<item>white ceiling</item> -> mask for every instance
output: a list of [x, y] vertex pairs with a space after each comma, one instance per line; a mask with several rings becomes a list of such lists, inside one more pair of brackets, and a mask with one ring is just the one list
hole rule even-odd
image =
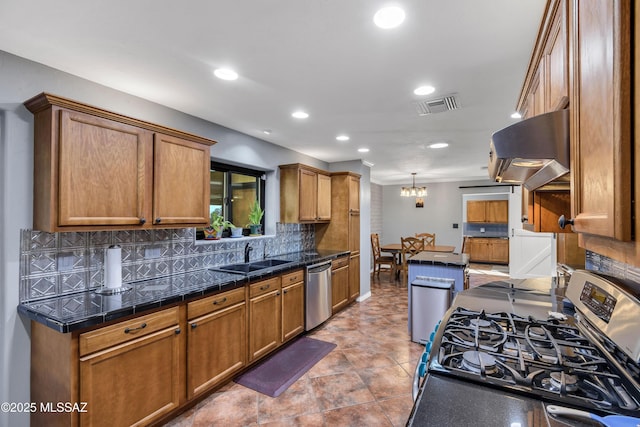
[[[371, 170], [372, 181], [381, 184], [405, 184], [411, 182], [410, 172], [417, 172], [416, 183], [487, 178], [488, 143], [492, 132], [510, 124], [546, 0], [398, 0], [408, 16], [397, 29], [381, 30], [371, 21], [375, 11], [389, 2], [366, 0], [192, 0], [187, 2], [160, 0], [1, 0], [0, 5], [0, 49], [228, 127], [329, 162], [362, 159], [374, 164]], [[450, 94], [456, 94], [460, 109], [427, 116], [418, 116], [414, 102]], [[233, 83], [215, 78], [211, 72], [220, 66], [231, 67], [241, 75]], [[436, 87], [436, 93], [422, 98], [412, 94], [414, 88], [425, 83]], [[296, 109], [305, 109], [311, 116], [302, 122], [289, 116]], [[429, 143], [443, 140], [451, 145], [437, 151], [426, 147]], [[352, 138], [347, 142], [336, 141], [335, 137], [344, 132]], [[370, 147], [370, 153], [359, 154], [358, 147]], [[271, 135], [262, 134], [263, 129], [272, 129]]]

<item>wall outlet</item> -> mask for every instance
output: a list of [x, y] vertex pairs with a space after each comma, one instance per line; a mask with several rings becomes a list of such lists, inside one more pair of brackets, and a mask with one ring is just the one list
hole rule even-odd
[[453, 229], [458, 229], [459, 227], [458, 223], [453, 223]]
[[160, 247], [156, 246], [151, 247], [145, 248], [144, 258], [147, 259], [152, 259], [159, 258], [161, 255], [161, 251]]
[[58, 254], [57, 259], [57, 270], [61, 272], [65, 271], [69, 271], [73, 269], [74, 259], [74, 254], [69, 252], [63, 253]]

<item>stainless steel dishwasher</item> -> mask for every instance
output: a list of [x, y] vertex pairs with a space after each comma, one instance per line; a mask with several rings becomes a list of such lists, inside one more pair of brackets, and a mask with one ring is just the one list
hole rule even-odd
[[305, 325], [305, 330], [309, 331], [325, 321], [331, 316], [332, 312], [331, 275], [331, 261], [311, 265], [306, 267], [305, 312], [306, 310]]

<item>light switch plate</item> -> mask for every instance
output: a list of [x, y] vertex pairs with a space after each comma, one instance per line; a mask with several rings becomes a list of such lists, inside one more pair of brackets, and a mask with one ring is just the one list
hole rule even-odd
[[57, 270], [61, 272], [65, 271], [69, 271], [73, 269], [74, 257], [73, 253], [68, 252], [66, 253], [59, 253], [57, 257]]
[[145, 259], [152, 259], [159, 258], [161, 255], [161, 251], [160, 247], [156, 246], [151, 247], [145, 248], [145, 253], [144, 255]]

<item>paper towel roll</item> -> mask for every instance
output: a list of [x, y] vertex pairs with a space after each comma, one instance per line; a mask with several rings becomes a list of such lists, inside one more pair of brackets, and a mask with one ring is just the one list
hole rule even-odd
[[108, 248], [105, 252], [105, 257], [104, 286], [110, 289], [122, 287], [122, 272], [121, 249], [119, 246], [115, 245]]

